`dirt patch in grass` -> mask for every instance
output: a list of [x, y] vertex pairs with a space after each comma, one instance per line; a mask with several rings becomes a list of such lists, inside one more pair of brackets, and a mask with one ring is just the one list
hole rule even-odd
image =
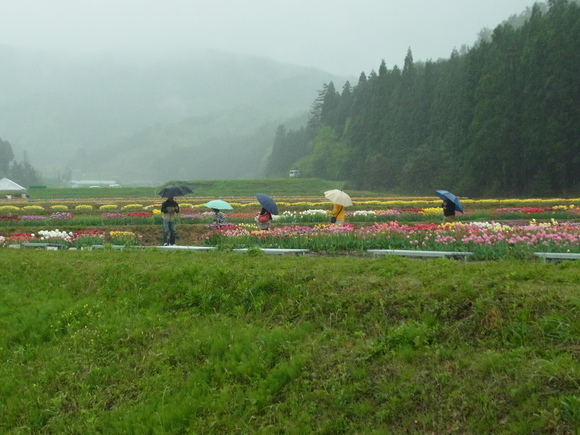
[[[206, 225], [177, 225], [176, 230], [176, 244], [181, 245], [201, 245], [203, 242], [203, 238], [207, 231]], [[141, 236], [142, 245], [151, 246], [162, 244], [162, 230], [161, 226], [141, 226], [133, 231]]]

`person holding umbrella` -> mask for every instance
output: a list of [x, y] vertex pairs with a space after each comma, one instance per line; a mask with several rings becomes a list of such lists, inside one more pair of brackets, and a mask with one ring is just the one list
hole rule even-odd
[[272, 220], [272, 214], [265, 208], [263, 206], [260, 212], [256, 217], [256, 220], [257, 226], [259, 230], [269, 230], [270, 221]]
[[331, 223], [333, 223], [336, 225], [340, 225], [344, 224], [345, 214], [345, 207], [342, 205], [335, 203], [333, 205], [333, 209], [331, 213], [332, 217], [331, 218]]
[[162, 217], [163, 239], [163, 245], [166, 246], [171, 245], [171, 246], [175, 245], [176, 232], [175, 228], [175, 224], [176, 218], [179, 212], [180, 212], [178, 203], [175, 200], [173, 195], [166, 200], [162, 203], [161, 207]]
[[225, 201], [217, 199], [219, 200], [212, 200], [205, 204], [206, 207], [211, 208], [214, 213], [213, 222], [215, 226], [220, 226], [226, 224], [226, 215], [220, 210], [231, 210], [232, 206]]
[[444, 222], [453, 222], [455, 219], [455, 210], [456, 208], [454, 202], [447, 198], [445, 198], [441, 206], [443, 209], [444, 218]]
[[168, 198], [161, 205], [163, 232], [163, 242], [164, 246], [171, 245], [175, 245], [176, 231], [175, 232], [176, 218], [180, 210], [178, 204], [173, 197], [178, 196], [185, 195], [193, 192], [189, 187], [181, 185], [166, 185], [158, 194], [163, 198]]
[[215, 209], [212, 209], [214, 213], [213, 221], [214, 225], [219, 227], [220, 226], [224, 225], [226, 222], [226, 215], [218, 209], [214, 208]]
[[336, 225], [340, 225], [344, 224], [345, 212], [345, 207], [353, 205], [352, 201], [349, 195], [343, 191], [336, 189], [335, 189], [324, 192], [325, 197], [333, 202], [333, 209], [331, 213], [331, 223]]
[[453, 194], [445, 190], [436, 190], [435, 192], [437, 196], [443, 200], [441, 207], [443, 208], [444, 217], [443, 222], [450, 223], [455, 221], [455, 217], [456, 211], [463, 213], [463, 207], [460, 200]]
[[269, 230], [270, 221], [272, 220], [272, 214], [278, 215], [278, 209], [277, 205], [273, 199], [267, 195], [259, 193], [255, 195], [262, 208], [259, 214], [255, 217], [258, 229], [261, 230]]

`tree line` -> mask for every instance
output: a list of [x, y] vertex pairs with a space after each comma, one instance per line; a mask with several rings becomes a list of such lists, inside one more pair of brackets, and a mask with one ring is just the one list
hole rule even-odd
[[389, 70], [383, 60], [376, 74], [374, 70], [367, 76], [363, 71], [355, 87], [347, 82], [339, 92], [332, 82], [324, 85], [312, 107], [308, 124], [301, 129], [288, 131], [282, 126], [278, 127], [267, 169], [267, 176], [286, 176], [289, 169], [298, 168], [303, 175], [345, 181], [352, 188], [411, 193], [432, 193], [432, 189], [444, 189], [470, 196], [502, 196], [569, 195], [580, 192], [580, 48], [580, 6], [567, 0], [550, 0], [548, 5], [535, 4], [522, 25], [516, 28], [509, 21], [495, 28], [489, 39], [480, 39], [473, 47], [453, 52], [449, 59], [414, 63], [411, 49], [407, 52], [402, 69], [396, 66]]
[[36, 169], [29, 163], [26, 152], [21, 162], [14, 160], [14, 153], [11, 145], [8, 141], [0, 139], [0, 179], [5, 177], [25, 187], [41, 184], [41, 177]]

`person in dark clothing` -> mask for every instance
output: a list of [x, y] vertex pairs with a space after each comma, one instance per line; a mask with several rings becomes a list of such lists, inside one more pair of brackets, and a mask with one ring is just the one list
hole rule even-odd
[[444, 218], [444, 222], [454, 222], [455, 218], [455, 210], [456, 208], [455, 203], [447, 198], [445, 198], [441, 207], [443, 208]]
[[179, 207], [178, 203], [174, 199], [174, 197], [171, 197], [162, 203], [161, 208], [162, 215], [163, 235], [163, 246], [171, 245], [175, 245], [176, 232], [175, 228], [176, 222], [176, 218], [179, 212]]
[[216, 226], [221, 226], [225, 224], [226, 222], [226, 215], [218, 209], [212, 209], [214, 213], [214, 216], [213, 221]]

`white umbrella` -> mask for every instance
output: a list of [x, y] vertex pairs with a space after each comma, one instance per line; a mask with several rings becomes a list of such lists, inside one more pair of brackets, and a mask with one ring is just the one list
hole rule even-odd
[[328, 199], [334, 203], [344, 206], [352, 206], [353, 204], [351, 199], [349, 195], [343, 191], [336, 189], [335, 189], [324, 192], [324, 196]]

